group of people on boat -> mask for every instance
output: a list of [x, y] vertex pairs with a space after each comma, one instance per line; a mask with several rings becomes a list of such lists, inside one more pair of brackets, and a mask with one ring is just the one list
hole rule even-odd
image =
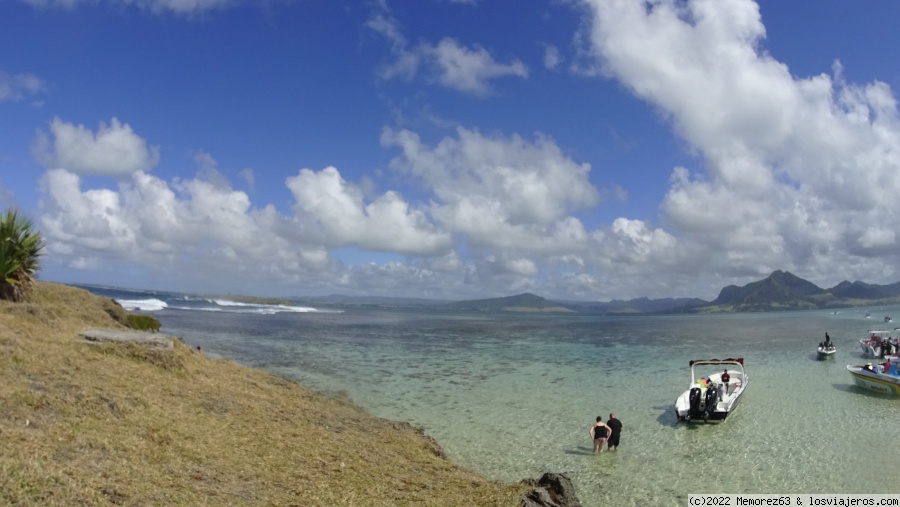
[[885, 363], [873, 365], [872, 363], [868, 363], [862, 368], [864, 369], [877, 374], [885, 374], [897, 377], [900, 377], [900, 371], [898, 371], [898, 362], [888, 359]]
[[898, 349], [900, 346], [900, 340], [895, 338], [893, 339], [889, 339], [884, 342], [881, 347], [881, 357], [885, 357], [890, 356], [897, 355]]
[[[709, 376], [704, 376], [697, 380], [699, 387], [708, 388], [712, 382]], [[721, 375], [721, 382], [727, 389], [727, 386], [730, 381], [730, 375], [727, 369], [724, 369]]]
[[833, 350], [835, 347], [828, 333], [826, 331], [825, 336], [825, 341], [819, 343], [819, 348], [825, 350]]
[[900, 337], [884, 337], [873, 333], [867, 340], [861, 340], [864, 352], [871, 356], [883, 358], [896, 355], [900, 352]]
[[729, 388], [731, 377], [726, 367], [720, 375], [718, 381], [710, 376], [703, 376], [696, 381], [698, 387], [702, 389], [709, 389], [715, 397], [721, 400], [722, 396], [732, 394], [732, 389]]

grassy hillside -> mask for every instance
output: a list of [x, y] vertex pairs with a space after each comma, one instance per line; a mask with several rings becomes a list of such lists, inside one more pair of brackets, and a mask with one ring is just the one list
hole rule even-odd
[[92, 345], [80, 342], [77, 333], [91, 327], [124, 327], [128, 314], [109, 299], [101, 298], [80, 289], [40, 282], [29, 302], [21, 303], [0, 302], [0, 452], [0, 505], [28, 506], [135, 505], [233, 506], [238, 505], [285, 506], [515, 506], [529, 488], [521, 484], [498, 484], [448, 462], [435, 442], [408, 425], [371, 417], [345, 399], [325, 397], [284, 379], [226, 361], [207, 358], [178, 342], [173, 352], [155, 351], [139, 345]]

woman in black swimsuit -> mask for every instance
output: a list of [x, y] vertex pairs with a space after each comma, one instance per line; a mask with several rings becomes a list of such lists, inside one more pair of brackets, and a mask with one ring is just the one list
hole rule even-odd
[[594, 453], [602, 452], [604, 443], [606, 442], [608, 437], [611, 433], [611, 428], [603, 422], [602, 417], [598, 416], [595, 423], [590, 428], [589, 432], [594, 443]]

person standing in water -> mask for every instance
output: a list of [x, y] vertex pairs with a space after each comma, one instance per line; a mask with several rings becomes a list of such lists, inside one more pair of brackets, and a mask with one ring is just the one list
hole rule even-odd
[[604, 443], [605, 443], [612, 432], [611, 428], [604, 423], [601, 416], [597, 416], [596, 421], [589, 430], [589, 433], [594, 443], [594, 453], [602, 452]]
[[610, 435], [607, 441], [608, 449], [613, 450], [617, 449], [619, 442], [621, 433], [623, 426], [620, 420], [615, 417], [614, 413], [610, 413], [609, 418], [606, 424], [610, 429]]

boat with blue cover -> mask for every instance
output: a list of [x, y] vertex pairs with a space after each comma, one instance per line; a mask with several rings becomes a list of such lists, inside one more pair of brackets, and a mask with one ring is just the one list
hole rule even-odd
[[900, 395], [900, 372], [896, 361], [889, 360], [883, 363], [877, 364], [868, 363], [864, 365], [848, 365], [847, 368], [854, 380], [855, 384], [870, 391], [882, 394], [894, 395], [895, 396]]

